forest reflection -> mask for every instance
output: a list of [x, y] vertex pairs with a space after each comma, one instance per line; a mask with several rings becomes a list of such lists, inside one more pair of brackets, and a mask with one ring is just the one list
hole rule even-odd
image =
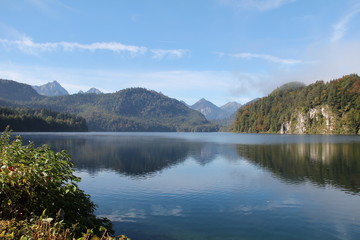
[[239, 156], [261, 167], [270, 171], [278, 177], [286, 181], [293, 183], [299, 183], [308, 180], [320, 186], [328, 184], [356, 193], [360, 192], [360, 147], [359, 143], [304, 143], [302, 144], [286, 144], [264, 145], [237, 145], [237, 151]]
[[266, 144], [221, 144], [212, 142], [190, 141], [183, 139], [177, 139], [146, 137], [142, 136], [136, 137], [132, 136], [112, 137], [107, 136], [85, 137], [54, 136], [40, 137], [36, 139], [32, 138], [37, 144], [49, 144], [54, 150], [59, 151], [65, 149], [71, 154], [77, 169], [87, 171], [93, 174], [106, 169], [115, 171], [120, 174], [136, 178], [148, 178], [161, 171], [175, 166], [188, 160], [193, 160], [202, 166], [208, 165], [218, 157], [230, 162], [242, 161], [246, 160], [251, 163], [271, 172], [283, 181], [295, 184], [308, 181], [320, 186], [329, 184], [354, 193], [360, 193], [360, 146], [359, 142], [337, 143], [318, 143]]

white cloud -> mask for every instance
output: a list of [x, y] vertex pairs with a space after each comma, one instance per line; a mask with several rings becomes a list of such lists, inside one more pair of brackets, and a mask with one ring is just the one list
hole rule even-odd
[[[234, 95], [247, 95], [247, 93], [252, 91], [257, 90], [260, 96], [269, 94], [271, 91], [285, 83], [295, 81], [303, 82], [307, 84], [313, 83], [318, 80], [330, 81], [352, 73], [360, 74], [360, 67], [358, 63], [360, 62], [360, 45], [358, 44], [359, 40], [357, 39], [353, 41], [344, 43], [340, 41], [338, 42], [326, 44], [319, 44], [309, 47], [302, 57], [304, 59], [312, 59], [304, 62], [311, 62], [311, 64], [300, 64], [290, 68], [275, 68], [265, 74], [254, 73], [250, 74], [237, 73], [236, 75], [238, 80], [233, 89]], [[317, 61], [310, 61], [313, 59]]]
[[116, 52], [128, 52], [132, 54], [138, 54], [143, 53], [147, 51], [146, 47], [127, 45], [117, 42], [97, 42], [88, 44], [84, 44], [73, 42], [64, 42], [66, 41], [58, 42], [54, 42], [38, 43], [34, 42], [30, 37], [24, 37], [20, 40], [0, 39], [0, 43], [4, 46], [11, 47], [15, 47], [24, 52], [32, 54], [40, 52], [46, 52], [58, 50], [71, 51], [78, 50], [76, 49], [83, 50], [88, 50], [92, 51], [101, 50], [106, 50]]
[[109, 51], [119, 53], [126, 52], [124, 53], [129, 53], [133, 56], [141, 54], [150, 53], [154, 59], [173, 58], [180, 58], [189, 52], [189, 50], [181, 49], [150, 49], [146, 47], [140, 46], [130, 45], [126, 45], [119, 42], [97, 42], [86, 44], [79, 43], [75, 42], [68, 42], [64, 41], [58, 42], [51, 42], [39, 43], [35, 42], [30, 38], [24, 35], [17, 32], [17, 36], [19, 36], [21, 40], [12, 40], [8, 39], [0, 38], [0, 45], [9, 49], [16, 48], [24, 53], [34, 55], [38, 55], [42, 52], [51, 52], [59, 50], [62, 51], [72, 52], [76, 50], [99, 51]]
[[237, 96], [247, 99], [244, 103], [253, 99], [257, 97], [261, 97], [267, 94], [276, 88], [278, 83], [274, 81], [266, 74], [250, 73], [235, 72], [233, 74], [236, 81], [233, 85], [230, 92], [233, 96]]
[[223, 3], [227, 5], [234, 6], [241, 9], [252, 9], [260, 11], [265, 11], [275, 9], [281, 7], [282, 5], [290, 3], [295, 1], [297, 0], [219, 0]]
[[163, 59], [165, 57], [173, 57], [180, 58], [185, 55], [188, 51], [189, 50], [179, 49], [170, 50], [162, 49], [152, 49], [151, 51], [153, 55], [153, 58], [158, 59]]
[[285, 59], [270, 55], [264, 54], [245, 53], [239, 53], [235, 54], [230, 54], [228, 55], [236, 58], [251, 59], [253, 58], [265, 60], [269, 62], [279, 63], [284, 64], [297, 64], [302, 63], [302, 61], [294, 59]]
[[347, 30], [347, 27], [349, 23], [356, 15], [360, 13], [360, 4], [359, 4], [354, 7], [353, 7], [351, 12], [341, 18], [337, 23], [333, 25], [333, 30], [331, 40], [333, 42], [340, 40], [345, 34]]
[[308, 65], [303, 68], [298, 69], [298, 72], [293, 73], [295, 79], [299, 76], [305, 79], [311, 79], [314, 81], [319, 80], [323, 80], [327, 81], [333, 79], [341, 77], [348, 74], [355, 73], [360, 74], [360, 67], [358, 63], [360, 62], [360, 52], [359, 39], [354, 39], [353, 41], [341, 42], [341, 41], [328, 44], [318, 45], [313, 46], [308, 49], [305, 57], [318, 60], [314, 64]]

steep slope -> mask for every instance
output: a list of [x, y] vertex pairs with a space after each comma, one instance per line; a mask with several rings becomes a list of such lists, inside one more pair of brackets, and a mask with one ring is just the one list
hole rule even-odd
[[240, 109], [232, 129], [237, 132], [287, 133], [294, 134], [360, 134], [360, 77], [354, 73], [328, 83], [320, 81], [305, 87], [300, 84], [292, 84], [283, 86], [275, 90], [268, 96]]
[[63, 88], [57, 81], [53, 81], [40, 86], [33, 86], [33, 87], [40, 95], [47, 96], [56, 96], [69, 95], [69, 94], [66, 89]]
[[0, 79], [0, 98], [7, 100], [14, 101], [30, 101], [34, 99], [41, 98], [41, 96], [29, 85], [20, 83], [10, 80], [6, 80]]

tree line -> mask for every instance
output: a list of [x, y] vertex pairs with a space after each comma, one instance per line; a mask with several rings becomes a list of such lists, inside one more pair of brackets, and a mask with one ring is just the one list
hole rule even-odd
[[82, 132], [88, 130], [86, 122], [84, 118], [67, 113], [61, 113], [46, 109], [32, 109], [21, 107], [0, 107], [0, 129], [4, 129], [9, 125], [14, 131], [21, 132], [33, 132], [37, 131], [46, 132], [50, 131], [73, 132]]

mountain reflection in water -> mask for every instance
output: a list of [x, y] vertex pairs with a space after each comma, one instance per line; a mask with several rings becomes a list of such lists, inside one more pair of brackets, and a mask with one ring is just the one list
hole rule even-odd
[[33, 140], [36, 145], [49, 144], [55, 151], [66, 150], [71, 154], [76, 167], [76, 174], [83, 179], [79, 184], [98, 206], [96, 214], [101, 217], [108, 217], [113, 223], [116, 234], [125, 234], [134, 239], [148, 240], [153, 239], [175, 240], [192, 239], [200, 240], [241, 239], [266, 239], [270, 240], [287, 239], [318, 239], [322, 240], [337, 239], [358, 240], [360, 235], [359, 201], [360, 193], [360, 139], [356, 136], [287, 135], [259, 134], [201, 133], [28, 133], [23, 135], [24, 140]]
[[36, 145], [47, 144], [57, 151], [65, 149], [71, 154], [77, 170], [85, 170], [93, 174], [106, 169], [135, 178], [147, 178], [165, 169], [173, 167], [191, 158], [202, 166], [209, 165], [218, 155], [231, 162], [245, 160], [273, 173], [277, 177], [289, 183], [300, 183], [304, 181], [310, 181], [319, 186], [329, 184], [354, 193], [360, 192], [360, 142], [346, 142], [342, 143], [332, 142], [297, 143], [253, 144], [244, 144], [222, 143], [207, 141], [200, 141], [176, 138], [131, 135], [127, 136], [107, 135], [90, 136], [62, 135], [48, 135], [44, 137], [40, 135], [25, 135], [24, 139], [35, 141]]

